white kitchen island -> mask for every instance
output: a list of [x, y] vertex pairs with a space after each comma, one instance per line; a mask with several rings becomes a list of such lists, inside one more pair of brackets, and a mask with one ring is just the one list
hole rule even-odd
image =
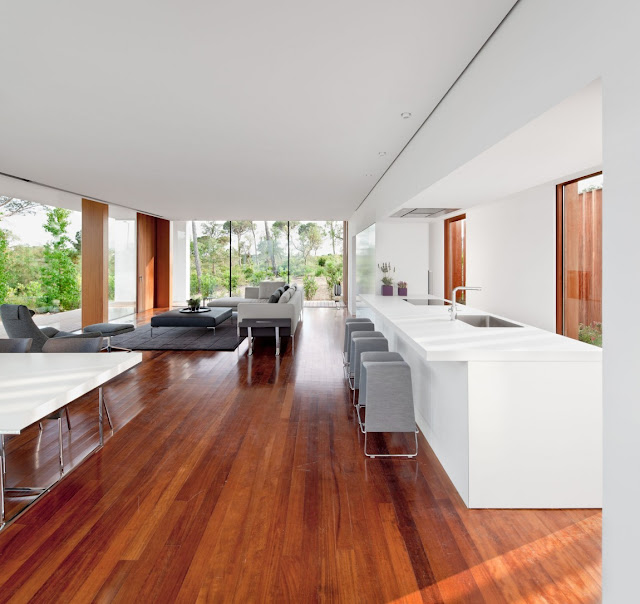
[[[397, 296], [360, 295], [363, 305], [358, 307], [358, 316], [369, 316], [389, 341], [389, 349], [401, 353], [411, 367], [416, 418], [420, 428], [467, 506], [471, 508], [597, 508], [602, 506], [602, 350], [596, 347], [529, 326], [493, 328], [475, 327], [459, 321], [451, 321], [447, 306], [416, 306]], [[460, 315], [487, 313], [459, 305]], [[413, 298], [437, 298], [424, 295]]]

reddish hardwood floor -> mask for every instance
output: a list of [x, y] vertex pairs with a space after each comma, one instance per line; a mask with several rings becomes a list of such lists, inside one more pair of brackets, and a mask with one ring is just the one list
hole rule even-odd
[[[343, 378], [340, 355], [344, 310], [306, 309], [298, 334], [295, 358], [288, 348], [281, 359], [274, 358], [272, 342], [259, 339], [253, 359], [246, 356], [246, 341], [237, 352], [145, 352], [143, 365], [116, 379], [105, 389], [116, 428], [102, 450], [87, 459], [48, 494], [0, 534], [0, 602], [317, 602], [595, 602], [600, 600], [600, 549], [601, 515], [598, 510], [467, 510], [422, 436], [418, 460], [366, 460]], [[40, 438], [36, 426], [8, 442], [8, 484], [44, 484], [56, 475], [56, 426], [51, 421]], [[72, 432], [65, 436], [65, 456], [76, 463], [95, 445], [97, 400], [89, 395], [71, 405]]]

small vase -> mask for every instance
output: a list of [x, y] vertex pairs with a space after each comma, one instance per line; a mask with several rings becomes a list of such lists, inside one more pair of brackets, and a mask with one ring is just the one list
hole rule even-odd
[[406, 296], [408, 295], [407, 290], [408, 292], [408, 288], [402, 288], [398, 287], [398, 296]]
[[382, 285], [382, 295], [385, 296], [393, 296], [393, 286], [391, 285]]

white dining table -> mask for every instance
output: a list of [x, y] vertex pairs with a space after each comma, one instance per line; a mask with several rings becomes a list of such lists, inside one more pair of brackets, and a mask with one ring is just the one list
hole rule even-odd
[[[0, 530], [5, 524], [5, 493], [9, 490], [5, 484], [6, 463], [4, 445], [4, 435], [16, 435], [26, 428], [47, 417], [83, 395], [95, 389], [99, 389], [98, 419], [99, 427], [99, 439], [96, 449], [103, 447], [102, 386], [107, 382], [142, 362], [142, 354], [138, 352], [114, 352], [97, 354], [77, 353], [46, 353], [0, 354], [0, 452], [2, 459], [2, 468], [0, 472]], [[32, 489], [43, 495], [51, 486], [44, 489]]]

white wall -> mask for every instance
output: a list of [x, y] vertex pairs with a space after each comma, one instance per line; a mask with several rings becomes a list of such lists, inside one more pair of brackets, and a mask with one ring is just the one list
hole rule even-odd
[[556, 213], [554, 184], [548, 184], [521, 193], [515, 196], [494, 203], [473, 207], [466, 212], [466, 250], [467, 266], [466, 283], [471, 286], [481, 286], [483, 291], [468, 292], [469, 305], [544, 329], [555, 333], [556, 292], [555, 239]]
[[[429, 226], [427, 222], [415, 223], [407, 222], [411, 219], [405, 219], [406, 222], [393, 221], [384, 221], [376, 223], [376, 267], [383, 262], [388, 262], [395, 267], [394, 282], [394, 291], [398, 281], [407, 281], [410, 294], [427, 294], [427, 275], [429, 268]], [[378, 270], [376, 277], [376, 293], [380, 293], [381, 274]]]
[[429, 224], [429, 254], [430, 264], [429, 269], [431, 273], [431, 289], [430, 293], [434, 295], [444, 297], [444, 220], [433, 222]]
[[602, 32], [606, 32], [606, 71], [604, 77], [604, 133], [603, 253], [604, 405], [604, 496], [603, 519], [603, 594], [605, 603], [632, 602], [638, 599], [637, 575], [640, 562], [638, 510], [640, 499], [640, 437], [640, 323], [626, 309], [635, 309], [640, 298], [640, 248], [637, 244], [640, 219], [638, 168], [640, 164], [640, 114], [637, 107], [640, 94], [640, 76], [638, 70], [640, 42], [636, 27], [640, 21], [640, 6], [636, 2], [608, 1], [606, 18], [599, 23]]

